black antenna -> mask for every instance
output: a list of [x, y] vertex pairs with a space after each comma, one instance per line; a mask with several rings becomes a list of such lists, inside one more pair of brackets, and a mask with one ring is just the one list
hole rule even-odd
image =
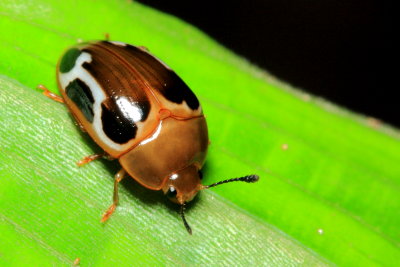
[[253, 183], [258, 181], [259, 180], [259, 176], [257, 175], [250, 175], [246, 176], [237, 178], [234, 178], [226, 180], [211, 184], [212, 185], [207, 185], [202, 188], [205, 189], [206, 189], [230, 182], [241, 181], [249, 183]]
[[185, 227], [189, 234], [192, 235], [192, 231], [191, 228], [187, 222], [185, 218], [184, 212], [185, 210], [185, 203], [183, 203], [182, 205], [181, 203], [180, 214], [182, 219]]

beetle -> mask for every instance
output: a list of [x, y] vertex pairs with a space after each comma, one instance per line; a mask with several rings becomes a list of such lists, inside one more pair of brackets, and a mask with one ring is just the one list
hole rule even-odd
[[57, 81], [62, 97], [52, 93], [42, 85], [38, 86], [45, 95], [61, 103], [65, 103], [81, 130], [87, 133], [105, 152], [88, 156], [77, 162], [79, 166], [102, 157], [118, 160], [122, 168], [114, 177], [113, 204], [103, 214], [101, 222], [105, 222], [115, 210], [118, 203], [118, 183], [128, 175], [132, 177], [141, 185], [151, 190], [162, 190], [170, 200], [180, 205], [180, 215], [187, 230], [191, 235], [192, 231], [184, 216], [185, 204], [193, 199], [200, 190], [235, 181], [256, 182], [259, 178], [256, 174], [226, 180], [209, 185], [201, 185], [201, 170], [204, 164], [209, 143], [207, 126], [201, 105], [193, 92], [173, 70], [162, 61], [149, 53], [146, 48], [107, 40], [81, 43], [67, 49], [60, 59], [57, 68]]

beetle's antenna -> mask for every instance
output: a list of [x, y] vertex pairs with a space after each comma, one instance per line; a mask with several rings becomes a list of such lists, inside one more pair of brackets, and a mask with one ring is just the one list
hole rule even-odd
[[210, 185], [206, 185], [201, 189], [206, 189], [230, 182], [241, 181], [249, 183], [253, 183], [258, 181], [259, 180], [259, 176], [257, 175], [249, 175], [244, 177], [234, 178], [225, 180], [215, 183], [214, 183]]
[[181, 203], [180, 214], [182, 219], [185, 227], [189, 234], [192, 235], [192, 231], [191, 228], [187, 222], [185, 218], [184, 212], [185, 210], [185, 203], [183, 203], [182, 205]]

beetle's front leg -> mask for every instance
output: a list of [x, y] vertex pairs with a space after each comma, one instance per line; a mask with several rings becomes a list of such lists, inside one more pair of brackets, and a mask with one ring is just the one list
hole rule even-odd
[[121, 169], [115, 176], [114, 184], [113, 199], [113, 203], [106, 211], [103, 215], [101, 221], [102, 222], [103, 222], [107, 221], [114, 211], [119, 202], [118, 189], [118, 185], [121, 180], [125, 177], [126, 173], [127, 172], [123, 169]]
[[80, 167], [85, 164], [90, 163], [90, 162], [100, 158], [104, 158], [108, 160], [113, 160], [115, 159], [108, 154], [109, 153], [103, 152], [102, 153], [98, 153], [87, 156], [78, 161], [76, 164]]

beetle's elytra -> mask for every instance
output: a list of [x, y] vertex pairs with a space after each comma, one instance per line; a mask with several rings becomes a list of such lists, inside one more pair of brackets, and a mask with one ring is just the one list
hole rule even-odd
[[189, 201], [201, 190], [224, 183], [235, 181], [256, 182], [259, 176], [253, 175], [227, 180], [207, 186], [201, 184], [201, 169], [205, 160], [209, 141], [206, 121], [199, 100], [186, 84], [164, 63], [142, 48], [119, 42], [95, 41], [80, 44], [68, 49], [60, 59], [57, 69], [57, 79], [62, 98], [51, 93], [43, 87], [47, 96], [66, 104], [82, 130], [88, 133], [95, 142], [103, 149], [106, 153], [92, 155], [83, 159], [80, 164], [86, 163], [103, 156], [118, 160], [122, 167], [115, 177], [113, 203], [103, 216], [102, 221], [106, 221], [118, 205], [118, 184], [127, 174], [145, 187], [154, 190], [161, 190], [173, 201], [181, 205], [181, 216], [189, 234], [191, 230], [184, 217], [184, 204]]

